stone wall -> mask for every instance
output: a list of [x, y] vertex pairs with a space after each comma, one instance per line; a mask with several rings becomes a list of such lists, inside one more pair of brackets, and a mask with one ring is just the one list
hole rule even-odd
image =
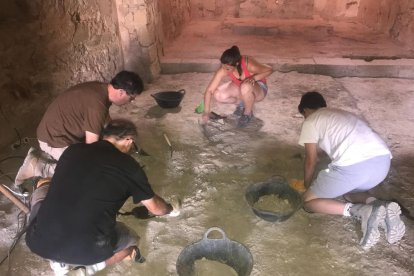
[[0, 46], [0, 125], [1, 130], [0, 145], [6, 145], [14, 142], [17, 138], [14, 128], [22, 135], [32, 135], [44, 111], [51, 99], [70, 85], [89, 80], [96, 80], [109, 81], [114, 74], [123, 68], [123, 62], [119, 41], [117, 20], [114, 1], [108, 0], [70, 1], [58, 0], [1, 0], [0, 5], [0, 32], [2, 39]]

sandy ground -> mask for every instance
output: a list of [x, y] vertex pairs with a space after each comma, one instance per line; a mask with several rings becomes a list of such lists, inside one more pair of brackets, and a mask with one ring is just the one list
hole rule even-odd
[[[326, 97], [328, 106], [342, 108], [359, 114], [382, 136], [391, 149], [394, 157], [389, 177], [376, 190], [377, 195], [388, 199], [396, 198], [414, 215], [414, 189], [412, 183], [414, 160], [413, 108], [414, 104], [414, 80], [388, 79], [333, 78], [325, 76], [290, 73], [274, 73], [269, 79], [269, 93], [265, 100], [255, 106], [256, 123], [252, 127], [242, 130], [226, 125], [210, 124], [204, 132], [199, 123], [200, 116], [194, 113], [194, 109], [202, 99], [204, 90], [213, 74], [205, 73], [190, 73], [177, 75], [163, 75], [129, 106], [111, 109], [112, 117], [128, 117], [136, 123], [139, 133], [139, 144], [150, 156], [135, 156], [143, 166], [155, 191], [167, 199], [177, 196], [183, 200], [183, 210], [178, 218], [156, 218], [148, 220], [140, 220], [128, 215], [118, 218], [137, 231], [141, 238], [141, 250], [147, 261], [143, 264], [122, 263], [106, 269], [97, 275], [176, 275], [176, 260], [184, 248], [194, 242], [199, 241], [210, 227], [217, 226], [224, 230], [228, 238], [241, 243], [249, 249], [254, 260], [252, 275], [414, 275], [414, 225], [412, 220], [403, 217], [407, 227], [406, 235], [397, 245], [388, 245], [383, 234], [380, 242], [369, 251], [362, 250], [358, 244], [361, 234], [359, 223], [351, 219], [326, 215], [308, 214], [301, 210], [285, 222], [273, 223], [265, 221], [255, 216], [244, 197], [245, 189], [254, 183], [264, 181], [274, 175], [280, 175], [289, 180], [303, 178], [303, 149], [296, 144], [303, 119], [297, 112], [297, 105], [302, 94], [307, 91], [318, 90]], [[0, 275], [53, 275], [46, 261], [31, 253], [22, 239], [9, 259], [0, 268]], [[0, 200], [0, 257], [5, 256], [16, 232], [18, 210], [1, 195]], [[180, 107], [167, 110], [157, 106], [151, 94], [160, 91], [185, 89], [186, 93]], [[15, 174], [22, 158], [3, 160], [0, 167], [3, 173]], [[25, 145], [16, 150], [3, 149], [2, 158], [9, 156], [24, 156], [29, 145]], [[214, 109], [217, 113], [230, 114], [235, 106], [216, 105]], [[172, 157], [163, 134], [168, 135], [173, 147]], [[122, 211], [131, 210], [134, 206], [128, 200]], [[11, 185], [7, 178], [3, 177], [1, 182]]]

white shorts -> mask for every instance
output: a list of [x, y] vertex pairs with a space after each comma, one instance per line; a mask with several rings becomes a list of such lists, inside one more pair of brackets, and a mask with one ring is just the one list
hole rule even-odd
[[60, 157], [64, 151], [67, 147], [68, 146], [61, 148], [55, 148], [50, 146], [46, 143], [42, 141], [38, 140], [41, 150], [45, 152], [51, 156], [56, 160], [59, 160]]

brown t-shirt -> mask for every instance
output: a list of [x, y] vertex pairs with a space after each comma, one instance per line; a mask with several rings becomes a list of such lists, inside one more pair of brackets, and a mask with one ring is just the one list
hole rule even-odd
[[77, 143], [84, 142], [85, 136], [85, 130], [99, 135], [104, 125], [109, 112], [109, 108], [111, 104], [108, 97], [107, 84], [98, 82], [86, 82], [72, 87], [61, 94], [50, 104], [37, 129], [37, 137], [41, 142], [46, 142], [49, 146], [59, 148], [68, 146]]

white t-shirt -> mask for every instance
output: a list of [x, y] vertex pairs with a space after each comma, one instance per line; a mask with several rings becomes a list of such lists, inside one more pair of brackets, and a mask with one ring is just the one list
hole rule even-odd
[[320, 148], [326, 152], [331, 159], [333, 165], [342, 166], [349, 166], [377, 156], [391, 154], [386, 144], [367, 124], [355, 115], [349, 112], [337, 109], [321, 108], [316, 111], [307, 117], [303, 123], [299, 140], [299, 144], [303, 146], [306, 143], [316, 143]]

